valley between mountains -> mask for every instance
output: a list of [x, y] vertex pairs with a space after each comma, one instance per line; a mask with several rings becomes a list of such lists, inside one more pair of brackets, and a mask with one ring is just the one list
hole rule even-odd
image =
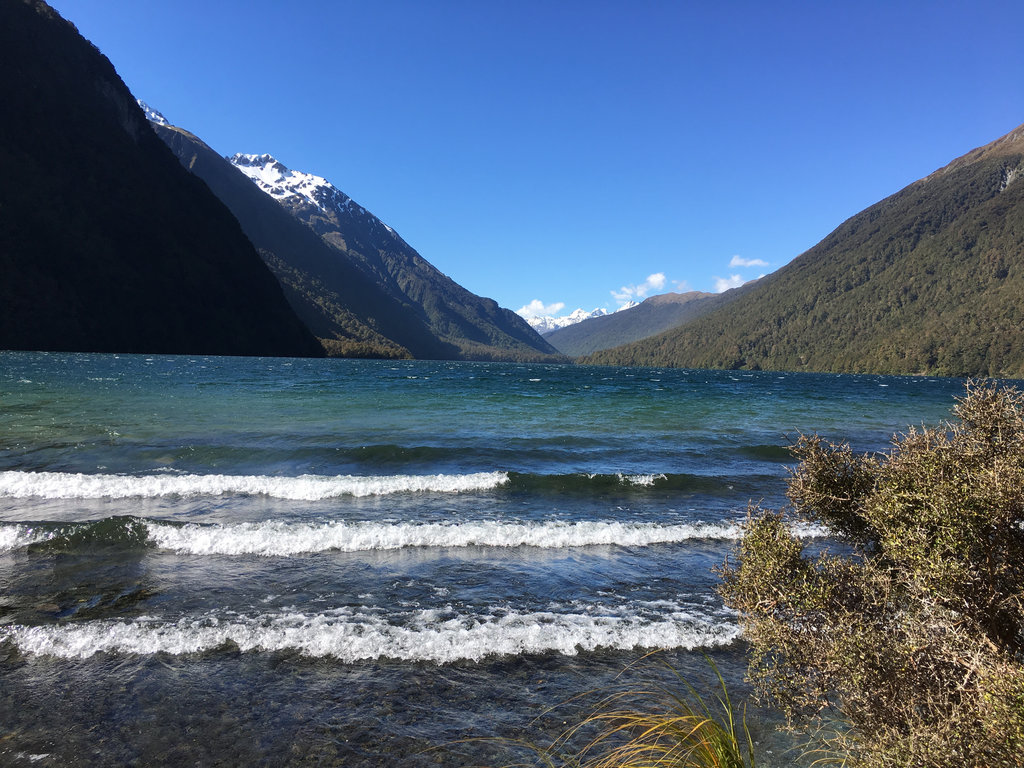
[[[172, 125], [155, 110], [141, 107], [106, 58], [42, 0], [24, 0], [0, 5], [0, 55], [7, 70], [20, 75], [0, 81], [0, 212], [0, 349], [559, 362], [605, 365], [968, 376], [1024, 377], [1024, 125], [978, 148], [844, 221], [829, 236], [770, 275], [722, 293], [663, 294], [617, 312], [582, 312], [536, 328], [512, 311], [467, 290], [435, 267], [389, 226], [323, 177], [290, 168], [269, 153], [222, 156], [185, 128]], [[509, 266], [495, 264], [495, 280]]]

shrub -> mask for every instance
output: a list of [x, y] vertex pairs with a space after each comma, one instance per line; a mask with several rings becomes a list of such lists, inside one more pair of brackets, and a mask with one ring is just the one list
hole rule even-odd
[[[903, 766], [1021, 766], [1024, 753], [1024, 396], [1015, 388], [971, 383], [954, 410], [956, 422], [895, 437], [890, 452], [880, 456], [855, 456], [848, 445], [829, 444], [817, 437], [801, 437], [793, 449], [800, 462], [789, 483], [790, 507], [780, 511], [751, 510], [736, 563], [725, 563], [721, 591], [727, 604], [737, 610], [751, 647], [750, 675], [762, 696], [798, 720], [820, 722], [837, 714], [846, 727], [827, 745], [853, 765], [875, 768]], [[830, 527], [839, 543], [835, 548], [811, 552], [791, 534], [786, 521], [795, 514]]]

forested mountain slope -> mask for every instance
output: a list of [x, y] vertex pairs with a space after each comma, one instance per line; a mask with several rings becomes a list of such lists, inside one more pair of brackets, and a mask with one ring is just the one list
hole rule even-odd
[[662, 294], [650, 297], [639, 304], [610, 314], [589, 318], [578, 323], [544, 334], [544, 338], [561, 352], [574, 357], [636, 341], [662, 332], [710, 311], [721, 302], [717, 294], [695, 292]]
[[847, 220], [825, 239], [781, 269], [757, 282], [744, 297], [681, 327], [649, 339], [589, 356], [586, 363], [692, 367], [962, 375], [1024, 376], [1024, 172], [1024, 125], [998, 140], [973, 151]]

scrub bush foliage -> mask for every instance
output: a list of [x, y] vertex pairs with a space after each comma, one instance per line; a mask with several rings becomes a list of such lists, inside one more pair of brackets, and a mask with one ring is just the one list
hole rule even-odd
[[[725, 603], [738, 611], [752, 650], [750, 674], [761, 695], [796, 719], [833, 725], [836, 718], [845, 725], [827, 746], [851, 765], [866, 767], [1021, 766], [1024, 753], [1024, 394], [1015, 388], [971, 383], [955, 408], [955, 422], [894, 437], [891, 450], [883, 456], [855, 456], [847, 444], [829, 444], [817, 437], [801, 437], [793, 449], [800, 462], [789, 483], [790, 508], [775, 512], [752, 508], [736, 562], [722, 567]], [[808, 548], [791, 534], [785, 521], [793, 514], [827, 525], [841, 543], [833, 551]]]

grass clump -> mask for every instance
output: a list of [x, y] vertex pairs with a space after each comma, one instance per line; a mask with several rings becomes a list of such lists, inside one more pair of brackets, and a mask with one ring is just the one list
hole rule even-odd
[[669, 668], [670, 681], [642, 688], [627, 688], [605, 696], [594, 706], [591, 714], [560, 734], [550, 746], [543, 747], [524, 740], [508, 743], [526, 754], [525, 761], [511, 764], [505, 768], [535, 767], [550, 768], [756, 768], [753, 743], [744, 714], [733, 705], [723, 678], [715, 665], [708, 660], [719, 684], [713, 700], [708, 701], [674, 669]]

